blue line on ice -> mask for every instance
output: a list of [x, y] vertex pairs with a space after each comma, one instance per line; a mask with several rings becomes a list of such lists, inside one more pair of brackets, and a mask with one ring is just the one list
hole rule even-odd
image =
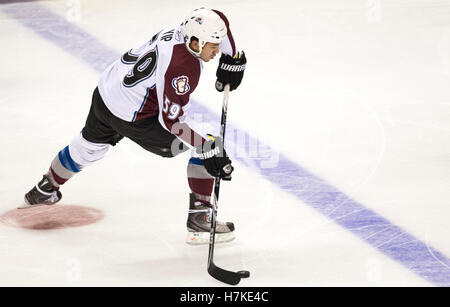
[[[289, 159], [280, 153], [277, 166], [273, 168], [267, 168], [261, 167], [262, 158], [232, 157], [252, 169], [284, 191], [289, 192], [304, 203], [312, 207], [338, 224], [418, 275], [438, 286], [450, 286], [450, 260], [442, 253], [409, 234], [386, 219], [359, 203]], [[96, 71], [100, 72], [110, 63], [120, 57], [118, 53], [102, 43], [94, 37], [43, 6], [32, 3], [21, 3], [1, 4], [0, 9], [42, 37], [52, 42], [68, 53], [83, 61]], [[212, 112], [202, 105], [197, 103], [192, 107], [198, 112], [202, 112], [212, 119], [220, 122], [219, 115]], [[241, 135], [245, 135], [245, 147], [249, 146], [250, 135], [231, 125], [227, 126]], [[226, 143], [232, 146], [241, 146], [233, 138], [228, 137]]]

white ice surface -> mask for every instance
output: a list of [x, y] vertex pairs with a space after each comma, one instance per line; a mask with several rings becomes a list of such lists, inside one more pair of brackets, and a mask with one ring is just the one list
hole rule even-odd
[[[120, 53], [149, 38], [164, 26], [180, 19], [192, 9], [203, 4], [224, 11], [229, 18], [238, 46], [247, 52], [248, 66], [241, 88], [230, 95], [229, 120], [335, 186], [359, 202], [450, 257], [450, 205], [450, 4], [446, 1], [382, 1], [380, 15], [370, 15], [369, 1], [226, 1], [117, 1], [81, 1], [80, 19], [74, 23]], [[138, 285], [161, 286], [222, 286], [206, 273], [207, 247], [192, 247], [184, 243], [188, 198], [186, 171], [188, 155], [165, 159], [149, 154], [130, 141], [124, 139], [106, 157], [73, 178], [62, 188], [64, 204], [92, 207], [103, 211], [106, 218], [95, 224], [74, 228], [47, 230], [29, 230], [0, 225], [0, 285]], [[216, 247], [215, 263], [230, 270], [249, 269], [253, 276], [241, 282], [241, 286], [427, 286], [431, 284], [242, 165], [236, 164], [233, 182], [222, 184], [219, 217], [236, 223], [237, 240]], [[83, 126], [99, 73], [0, 11], [0, 109], [2, 116], [0, 123], [0, 214], [13, 209], [22, 202], [23, 196], [47, 169], [53, 158]], [[195, 97], [219, 114], [222, 96], [213, 89], [216, 61], [206, 64]], [[64, 17], [72, 12], [67, 1], [46, 1], [41, 4]]]

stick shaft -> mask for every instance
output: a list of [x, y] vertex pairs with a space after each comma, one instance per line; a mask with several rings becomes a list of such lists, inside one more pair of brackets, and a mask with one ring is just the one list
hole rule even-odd
[[[211, 221], [211, 226], [209, 247], [208, 264], [209, 268], [213, 258], [214, 249], [216, 226], [217, 205], [218, 201], [220, 188], [220, 177], [218, 174], [215, 178], [214, 192], [212, 204]], [[229, 91], [230, 87], [228, 83], [224, 89], [224, 95], [222, 109], [221, 124], [220, 137], [222, 137], [222, 146], [224, 146], [225, 137], [226, 123], [228, 103]]]
[[[224, 147], [225, 140], [226, 124], [228, 106], [228, 102], [230, 85], [226, 83], [224, 90], [224, 95], [222, 108], [221, 123], [220, 137], [222, 138], [222, 146]], [[217, 209], [217, 203], [219, 198], [220, 184], [220, 177], [216, 175], [215, 182], [214, 192], [215, 204], [214, 203], [216, 211]]]

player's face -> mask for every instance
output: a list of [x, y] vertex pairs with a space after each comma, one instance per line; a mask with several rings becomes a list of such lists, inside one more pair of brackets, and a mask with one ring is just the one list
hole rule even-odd
[[207, 42], [203, 48], [200, 54], [200, 58], [205, 62], [207, 62], [215, 57], [219, 52], [219, 44], [218, 44]]

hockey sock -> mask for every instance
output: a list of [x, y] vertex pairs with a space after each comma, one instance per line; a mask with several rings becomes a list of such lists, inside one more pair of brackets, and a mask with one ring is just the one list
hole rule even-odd
[[50, 180], [54, 187], [57, 188], [61, 185], [65, 183], [66, 181], [72, 177], [82, 169], [81, 165], [80, 165], [73, 161], [69, 151], [69, 146], [67, 146], [62, 150], [58, 154], [53, 160], [51, 164], [50, 168], [46, 175]]
[[46, 175], [51, 181], [55, 188], [57, 188], [85, 167], [103, 158], [106, 154], [111, 146], [110, 144], [96, 143], [91, 142], [85, 139], [81, 132], [75, 136], [71, 143], [58, 153], [58, 154], [52, 161], [50, 169]]
[[187, 172], [189, 186], [191, 190], [195, 197], [195, 200], [200, 202], [209, 204], [211, 199], [211, 193], [213, 188], [214, 182], [214, 178], [210, 175], [208, 173], [202, 162], [199, 158], [191, 158], [188, 163]]

